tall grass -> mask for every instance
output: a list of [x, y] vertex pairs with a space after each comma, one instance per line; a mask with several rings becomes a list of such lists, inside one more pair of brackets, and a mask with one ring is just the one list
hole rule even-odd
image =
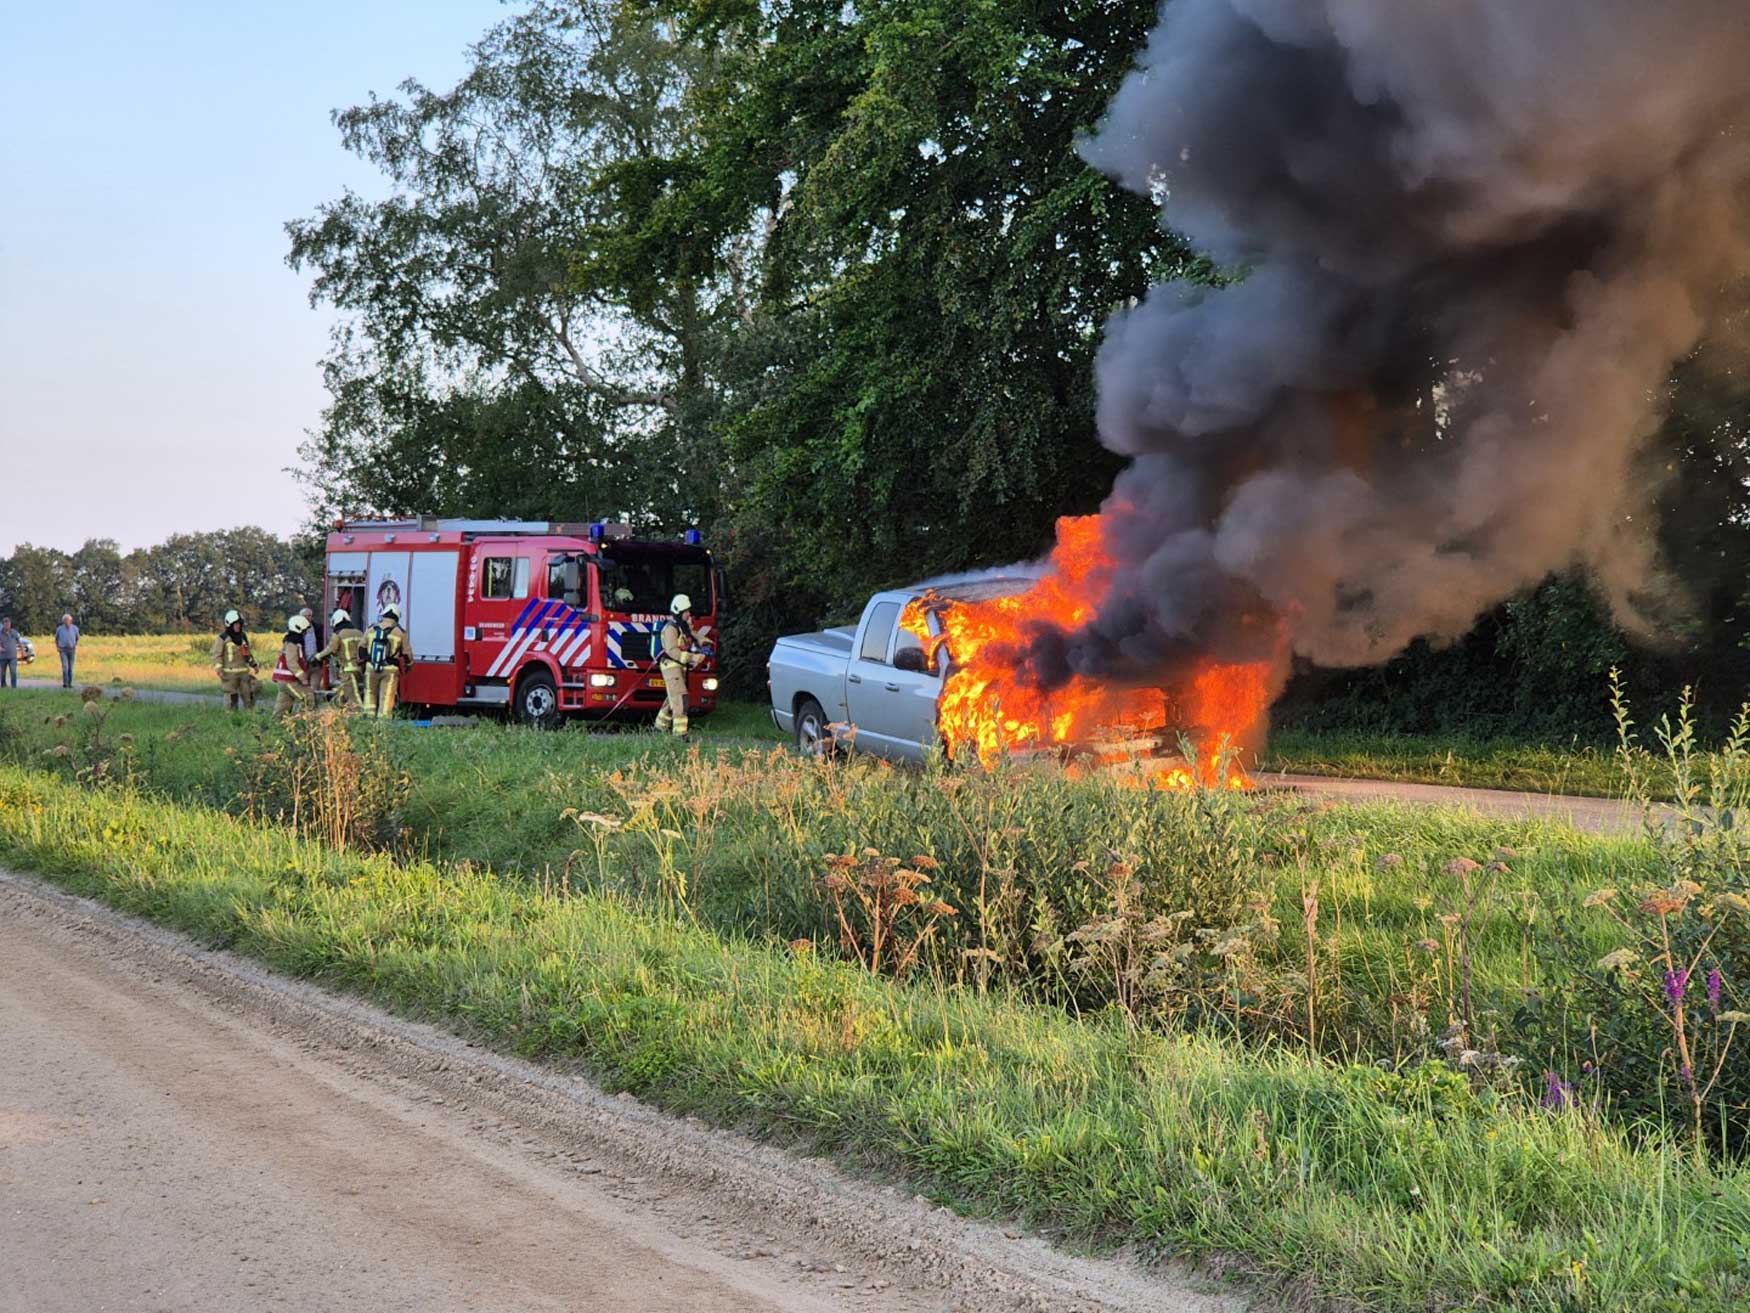
[[1750, 1172], [1695, 1160], [1658, 1140], [1636, 1145], [1576, 1107], [1553, 1112], [1430, 1066], [1410, 1075], [1331, 1065], [1279, 1048], [1254, 1051], [1208, 1035], [1142, 1032], [1115, 1014], [1080, 1021], [995, 990], [982, 995], [923, 977], [901, 982], [814, 954], [760, 946], [601, 891], [563, 898], [486, 872], [342, 853], [204, 809], [72, 784], [13, 767], [0, 768], [0, 856], [48, 873], [66, 887], [531, 1056], [586, 1062], [608, 1082], [663, 1104], [834, 1151], [972, 1212], [1014, 1216], [1072, 1240], [1208, 1258], [1343, 1306], [1378, 1310], [1727, 1311], [1750, 1299]]

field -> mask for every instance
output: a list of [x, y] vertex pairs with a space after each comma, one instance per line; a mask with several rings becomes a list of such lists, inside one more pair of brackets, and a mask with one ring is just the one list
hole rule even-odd
[[[58, 873], [75, 887], [533, 1054], [586, 1061], [607, 1080], [672, 1106], [834, 1150], [972, 1211], [1015, 1216], [1074, 1241], [1195, 1255], [1363, 1308], [1724, 1309], [1750, 1295], [1750, 1193], [1737, 1158], [1750, 1120], [1750, 1068], [1730, 1046], [1750, 969], [1742, 853], [1718, 827], [1640, 840], [1593, 840], [1556, 826], [1395, 807], [1323, 808], [1281, 799], [1141, 792], [1025, 771], [983, 775], [803, 761], [750, 734], [684, 746], [645, 733], [544, 735], [485, 721], [453, 729], [318, 722], [289, 731], [212, 710], [125, 704], [83, 713], [63, 694], [24, 694], [0, 722], [0, 843], [8, 861]], [[1685, 1021], [1660, 1006], [1660, 931], [1698, 963]], [[300, 761], [357, 766], [340, 826], [316, 802]], [[1676, 1071], [1679, 1041], [1704, 1080]]]
[[[210, 692], [218, 690], [210, 659], [212, 634], [113, 635], [90, 635], [81, 637], [75, 668], [76, 681], [85, 684], [122, 685], [137, 688], [187, 692]], [[59, 681], [59, 666], [52, 639], [37, 639], [38, 660], [21, 672], [21, 677]]]

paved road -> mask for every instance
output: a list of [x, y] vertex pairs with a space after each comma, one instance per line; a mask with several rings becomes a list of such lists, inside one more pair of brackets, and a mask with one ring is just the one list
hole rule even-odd
[[1200, 1294], [1172, 1274], [1073, 1258], [800, 1159], [608, 1097], [576, 1080], [474, 1050], [457, 1039], [295, 983], [0, 871], [0, 1312], [15, 1313], [279, 1311], [697, 1313], [911, 1313], [1032, 1309], [1047, 1313], [1234, 1313], [1239, 1301]]
[[[1336, 802], [1399, 802], [1420, 805], [1460, 807], [1486, 815], [1510, 819], [1545, 819], [1566, 822], [1578, 829], [1599, 834], [1639, 834], [1644, 820], [1639, 807], [1619, 800], [1598, 798], [1278, 773], [1261, 773], [1256, 781], [1263, 788], [1279, 788]], [[1660, 820], [1669, 821], [1673, 813], [1660, 808]]]

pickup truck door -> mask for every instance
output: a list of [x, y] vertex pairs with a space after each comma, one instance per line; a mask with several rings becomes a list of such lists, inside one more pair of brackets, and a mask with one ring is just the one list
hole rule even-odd
[[902, 604], [894, 600], [874, 603], [866, 615], [847, 670], [847, 703], [851, 722], [856, 728], [855, 747], [894, 760], [923, 761], [934, 741], [937, 703], [941, 680], [937, 674], [899, 670], [891, 662], [898, 646], [920, 646], [916, 638], [897, 626]]

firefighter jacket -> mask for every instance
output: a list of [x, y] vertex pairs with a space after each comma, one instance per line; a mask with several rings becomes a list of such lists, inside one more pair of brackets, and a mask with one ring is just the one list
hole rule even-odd
[[247, 673], [257, 668], [257, 664], [252, 654], [247, 636], [234, 636], [228, 629], [216, 636], [212, 650], [212, 658], [215, 668], [220, 674], [231, 675]]
[[659, 666], [675, 666], [683, 668], [691, 668], [702, 664], [705, 659], [704, 655], [693, 650], [695, 638], [688, 628], [672, 618], [664, 624], [660, 636], [660, 647]]
[[364, 650], [366, 639], [364, 632], [349, 624], [333, 632], [327, 645], [315, 654], [315, 661], [337, 659], [339, 674], [352, 675], [362, 672], [364, 665]]
[[405, 633], [399, 626], [386, 622], [380, 622], [371, 628], [365, 650], [368, 669], [379, 671], [392, 668], [402, 671], [408, 664]]
[[301, 640], [288, 637], [283, 641], [277, 662], [272, 673], [272, 680], [279, 683], [309, 685], [309, 675]]

